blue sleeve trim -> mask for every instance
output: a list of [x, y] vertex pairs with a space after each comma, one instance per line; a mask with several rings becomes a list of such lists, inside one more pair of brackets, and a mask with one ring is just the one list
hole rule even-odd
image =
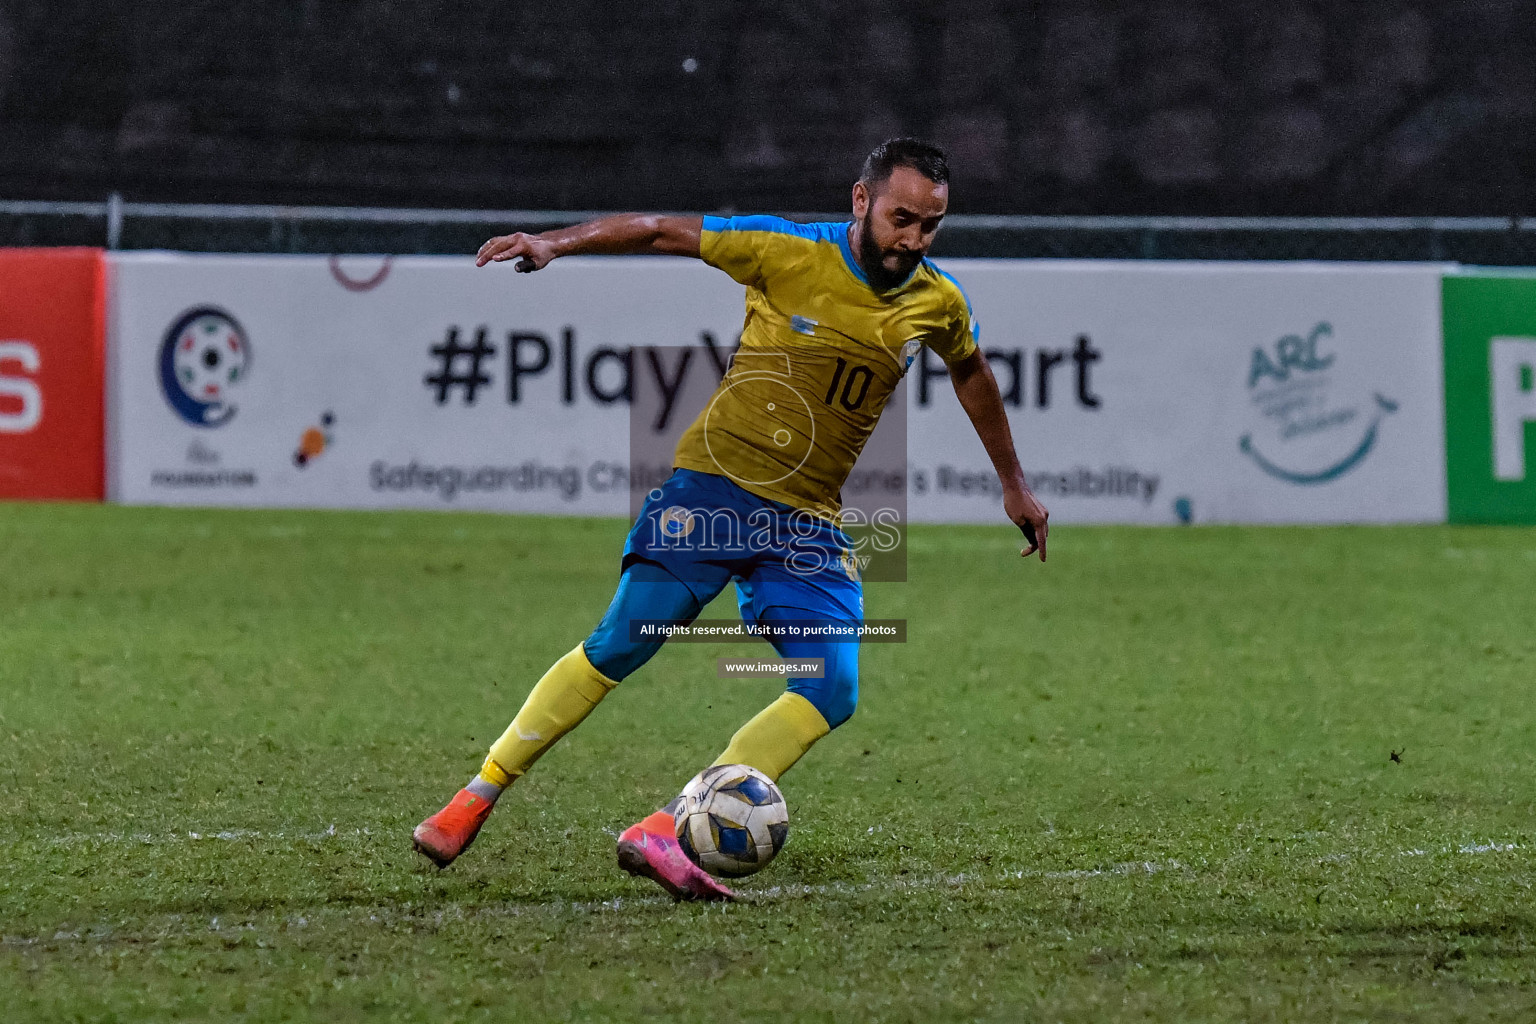
[[846, 225], [829, 222], [798, 223], [773, 215], [748, 215], [731, 217], [707, 216], [703, 217], [703, 230], [715, 232], [736, 231], [753, 231], [796, 236], [813, 241], [838, 241], [838, 231], [846, 238]]
[[873, 288], [853, 253], [849, 239], [850, 233], [849, 229], [850, 225], [846, 224], [830, 225], [836, 229], [835, 235], [846, 265], [855, 278], [868, 287]]
[[979, 342], [979, 334], [980, 326], [975, 314], [973, 305], [966, 291], [957, 279], [930, 260], [926, 259], [923, 261], [930, 267], [956, 287], [966, 304], [967, 312], [971, 322], [973, 339]]

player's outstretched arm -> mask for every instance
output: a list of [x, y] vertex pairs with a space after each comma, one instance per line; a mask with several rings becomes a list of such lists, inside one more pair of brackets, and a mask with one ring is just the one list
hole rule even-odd
[[1000, 393], [987, 360], [979, 349], [948, 367], [956, 394], [987, 451], [1002, 484], [1006, 514], [1024, 533], [1028, 546], [1021, 553], [1025, 558], [1038, 551], [1041, 562], [1045, 562], [1048, 512], [1029, 489], [1018, 461]]
[[516, 259], [515, 270], [526, 273], [541, 269], [555, 258], [568, 255], [607, 255], [652, 254], [699, 257], [702, 217], [647, 214], [620, 214], [538, 234], [515, 233], [491, 238], [479, 249], [476, 266]]

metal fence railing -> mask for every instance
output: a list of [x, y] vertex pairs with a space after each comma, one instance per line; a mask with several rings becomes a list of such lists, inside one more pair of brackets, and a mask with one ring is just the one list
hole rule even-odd
[[[1394, 218], [1073, 217], [955, 215], [949, 218], [934, 250], [935, 256], [1155, 259], [1440, 261], [1513, 266], [1536, 266], [1536, 217]], [[126, 202], [116, 195], [100, 202], [0, 201], [0, 246], [92, 245], [118, 249], [166, 249], [197, 252], [470, 254], [490, 235], [516, 230], [543, 230], [599, 215], [591, 211], [452, 210], [142, 203]]]

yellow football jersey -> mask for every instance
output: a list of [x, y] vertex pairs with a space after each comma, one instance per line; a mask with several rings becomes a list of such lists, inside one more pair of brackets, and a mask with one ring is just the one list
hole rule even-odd
[[850, 249], [848, 223], [796, 223], [772, 216], [704, 217], [700, 256], [746, 286], [746, 314], [740, 348], [709, 403], [680, 439], [673, 466], [727, 477], [752, 494], [831, 516], [841, 510], [839, 492], [890, 397], [924, 344], [950, 364], [975, 352], [980, 331], [966, 295], [952, 278], [925, 259], [902, 285], [884, 294], [874, 291]]

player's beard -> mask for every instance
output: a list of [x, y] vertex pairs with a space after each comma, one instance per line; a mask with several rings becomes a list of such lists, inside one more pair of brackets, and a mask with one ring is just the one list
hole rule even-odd
[[[892, 290], [905, 282], [923, 258], [924, 253], [888, 253], [881, 249], [875, 241], [871, 210], [862, 219], [857, 257], [875, 291], [883, 293]], [[894, 271], [887, 268], [884, 262], [888, 255], [898, 259], [898, 268]]]

